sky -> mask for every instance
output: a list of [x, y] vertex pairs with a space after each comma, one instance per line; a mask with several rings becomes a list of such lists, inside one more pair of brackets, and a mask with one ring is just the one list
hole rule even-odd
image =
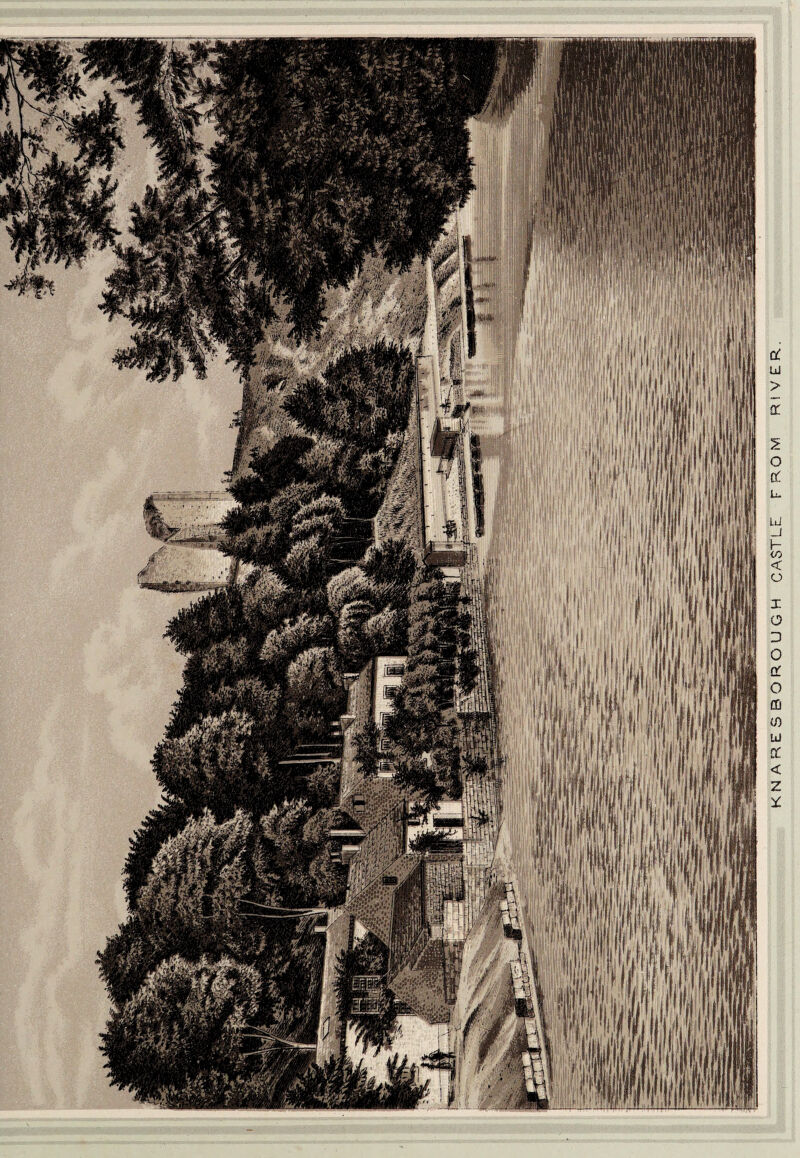
[[[109, 1006], [96, 969], [95, 955], [125, 916], [121, 874], [130, 836], [160, 795], [149, 763], [180, 682], [181, 661], [163, 635], [166, 622], [187, 597], [137, 589], [136, 575], [159, 544], [146, 534], [141, 509], [149, 492], [175, 489], [222, 489], [222, 473], [230, 468], [236, 435], [229, 422], [241, 404], [241, 383], [220, 357], [204, 381], [147, 383], [142, 375], [115, 369], [110, 357], [128, 336], [125, 322], [109, 323], [96, 307], [110, 259], [98, 253], [80, 269], [56, 270], [56, 295], [38, 302], [0, 290], [0, 421], [2, 488], [0, 644], [4, 675], [0, 700], [3, 838], [0, 847], [1, 899], [0, 988], [2, 999], [0, 1109], [125, 1108], [133, 1100], [108, 1086], [97, 1044]], [[139, 145], [126, 153], [120, 199], [136, 197], [153, 170]], [[13, 276], [13, 261], [0, 233], [0, 286]]]

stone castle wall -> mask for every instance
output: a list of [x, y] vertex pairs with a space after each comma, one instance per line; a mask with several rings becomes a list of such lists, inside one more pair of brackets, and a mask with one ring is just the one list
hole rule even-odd
[[187, 531], [193, 528], [202, 528], [220, 524], [225, 514], [237, 504], [228, 491], [199, 491], [152, 493], [144, 503], [144, 518], [147, 529], [152, 536], [166, 541], [176, 532]]
[[168, 592], [198, 592], [217, 588], [227, 585], [232, 575], [233, 560], [225, 556], [214, 546], [186, 545], [168, 542], [152, 555], [147, 565], [138, 575], [139, 587]]
[[228, 491], [155, 492], [145, 500], [143, 515], [146, 527], [150, 535], [165, 544], [150, 557], [147, 565], [138, 575], [139, 587], [168, 592], [199, 592], [223, 587], [234, 579], [235, 563], [219, 551], [218, 544], [221, 534], [220, 524], [225, 515], [236, 503]]

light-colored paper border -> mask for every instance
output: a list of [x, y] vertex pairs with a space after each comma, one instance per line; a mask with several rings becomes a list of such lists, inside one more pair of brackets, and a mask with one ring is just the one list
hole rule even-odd
[[[783, 808], [769, 810], [766, 753], [767, 600], [777, 594], [765, 564], [769, 515], [782, 517], [792, 548], [792, 450], [800, 444], [790, 386], [785, 388], [781, 417], [769, 416], [765, 402], [768, 352], [780, 344], [782, 363], [793, 383], [792, 322], [800, 323], [792, 291], [792, 258], [800, 255], [792, 224], [792, 190], [800, 187], [800, 171], [792, 151], [792, 125], [798, 123], [796, 17], [789, 0], [730, 3], [725, 0], [608, 3], [598, 0], [565, 3], [389, 0], [339, 3], [323, 0], [287, 4], [248, 0], [227, 4], [205, 0], [143, 0], [115, 3], [88, 0], [0, 0], [0, 33], [24, 36], [109, 34], [255, 35], [289, 33], [344, 35], [364, 32], [523, 35], [751, 35], [758, 43], [757, 104], [757, 477], [762, 485], [757, 512], [759, 617], [757, 647], [759, 675], [759, 1013], [759, 1109], [754, 1112], [549, 1112], [540, 1115], [453, 1112], [408, 1114], [268, 1112], [163, 1113], [159, 1111], [0, 1113], [0, 1142], [5, 1152], [22, 1154], [211, 1153], [319, 1151], [331, 1154], [452, 1153], [476, 1150], [513, 1155], [539, 1144], [548, 1153], [637, 1154], [656, 1145], [659, 1153], [706, 1154], [798, 1153], [795, 1077], [794, 838], [798, 816], [792, 773], [792, 659], [799, 645], [793, 632], [792, 607], [797, 584], [790, 558], [779, 590], [784, 616], [783, 741]], [[785, 493], [779, 504], [767, 502], [768, 438], [782, 438]]]

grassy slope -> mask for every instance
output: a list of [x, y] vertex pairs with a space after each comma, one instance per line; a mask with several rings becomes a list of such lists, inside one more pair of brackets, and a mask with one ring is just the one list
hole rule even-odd
[[260, 350], [257, 362], [244, 389], [242, 407], [242, 423], [233, 462], [234, 477], [246, 470], [253, 447], [267, 445], [275, 435], [290, 433], [298, 428], [279, 406], [280, 393], [275, 386], [291, 389], [298, 380], [321, 373], [327, 363], [352, 346], [365, 345], [381, 339], [415, 350], [424, 325], [425, 309], [425, 289], [424, 266], [418, 260], [404, 273], [388, 270], [379, 255], [366, 259], [361, 271], [346, 288], [331, 289], [326, 298], [326, 321], [319, 337], [297, 345], [290, 336], [288, 326], [282, 322], [272, 327]]

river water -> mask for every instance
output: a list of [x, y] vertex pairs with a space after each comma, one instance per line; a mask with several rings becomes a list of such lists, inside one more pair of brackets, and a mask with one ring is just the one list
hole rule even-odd
[[[755, 1104], [755, 735], [753, 53], [747, 42], [566, 42], [560, 59], [546, 167], [527, 212], [524, 278], [499, 260], [497, 294], [519, 282], [523, 295], [497, 302], [498, 314], [515, 319], [508, 345], [504, 435], [498, 440], [497, 485], [487, 557], [487, 600], [506, 773], [504, 806], [539, 979], [551, 1061], [554, 1107], [746, 1107]], [[496, 157], [514, 149], [512, 117], [480, 127]], [[473, 245], [480, 251], [480, 222], [474, 221]]]

